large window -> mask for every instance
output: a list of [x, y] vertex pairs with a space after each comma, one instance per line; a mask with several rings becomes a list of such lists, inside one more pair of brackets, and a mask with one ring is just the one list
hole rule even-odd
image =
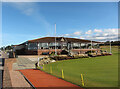
[[[39, 43], [39, 49], [55, 49], [55, 43]], [[60, 47], [60, 43], [56, 43], [56, 48], [59, 49]]]
[[28, 50], [37, 50], [38, 48], [37, 43], [28, 43]]
[[80, 44], [78, 43], [73, 43], [74, 48], [75, 47], [79, 47]]
[[[49, 46], [55, 46], [55, 43], [50, 43]], [[56, 46], [60, 46], [60, 44], [58, 43], [56, 43]]]
[[48, 43], [39, 43], [39, 49], [48, 49], [49, 48]]
[[63, 46], [67, 46], [67, 42], [66, 44], [64, 41]]
[[49, 47], [48, 48], [48, 43], [42, 43], [42, 47], [45, 49], [48, 49]]

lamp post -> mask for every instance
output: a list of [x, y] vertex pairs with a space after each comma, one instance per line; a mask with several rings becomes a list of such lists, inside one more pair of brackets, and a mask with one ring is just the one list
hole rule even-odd
[[38, 67], [39, 65], [39, 48], [40, 44], [38, 42]]
[[56, 46], [56, 22], [55, 25], [55, 55], [57, 55]]
[[[110, 42], [110, 54], [112, 54], [111, 49], [111, 38], [109, 42]], [[110, 31], [109, 33], [109, 38], [110, 36]]]

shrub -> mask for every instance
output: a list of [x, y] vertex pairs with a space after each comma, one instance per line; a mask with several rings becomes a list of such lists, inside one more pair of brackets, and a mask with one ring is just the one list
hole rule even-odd
[[84, 53], [86, 54], [95, 53], [95, 51], [91, 50], [93, 51], [88, 51]]

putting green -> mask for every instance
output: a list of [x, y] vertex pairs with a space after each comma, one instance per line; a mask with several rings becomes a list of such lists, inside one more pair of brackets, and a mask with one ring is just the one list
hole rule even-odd
[[[64, 76], [64, 80], [68, 81], [77, 85], [78, 85], [82, 86], [81, 79], [80, 75], [83, 74], [84, 84], [85, 82], [85, 87], [117, 87], [118, 85], [118, 47], [112, 47], [112, 53], [114, 53], [110, 56], [103, 56], [91, 58], [85, 58], [75, 59], [59, 61], [54, 63], [48, 64], [47, 64], [44, 66], [45, 72], [51, 73], [51, 69], [52, 69], [52, 75], [56, 76], [60, 78], [61, 78], [62, 73], [61, 72], [62, 68], [63, 70]], [[109, 52], [109, 46], [107, 47], [102, 47], [104, 51], [105, 50], [107, 49]], [[50, 68], [51, 66], [52, 68]]]

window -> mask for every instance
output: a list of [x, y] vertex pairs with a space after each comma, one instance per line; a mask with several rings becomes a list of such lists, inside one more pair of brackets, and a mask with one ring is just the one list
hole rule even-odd
[[38, 48], [38, 47], [37, 43], [28, 43], [28, 50], [37, 50]]

